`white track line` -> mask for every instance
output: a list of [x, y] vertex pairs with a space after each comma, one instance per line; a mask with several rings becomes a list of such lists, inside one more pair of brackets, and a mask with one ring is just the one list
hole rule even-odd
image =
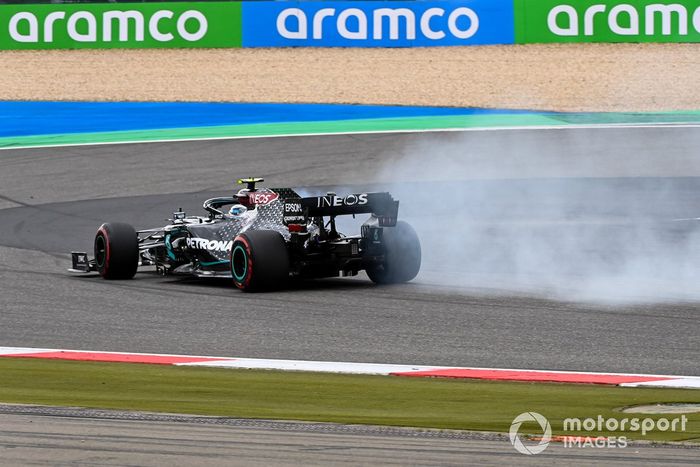
[[700, 377], [686, 377], [684, 378], [679, 378], [670, 380], [645, 382], [627, 383], [622, 383], [618, 386], [625, 387], [657, 387], [668, 388], [691, 389], [700, 389]]
[[[35, 149], [68, 147], [137, 144], [166, 143], [204, 141], [273, 138], [308, 137], [374, 134], [400, 134], [423, 133], [460, 132], [510, 131], [573, 130], [602, 129], [628, 129], [671, 128], [700, 128], [700, 123], [687, 122], [673, 123], [658, 122], [660, 123], [625, 124], [610, 124], [554, 125], [522, 126], [506, 126], [484, 127], [391, 130], [376, 130], [337, 132], [297, 133], [270, 135], [250, 135], [178, 138], [150, 140], [132, 140], [109, 142], [72, 143], [58, 144], [5, 146], [0, 147], [0, 151], [5, 150]], [[156, 129], [156, 131], [169, 129]], [[48, 137], [53, 135], [44, 135]]]
[[176, 363], [175, 366], [201, 366], [221, 368], [260, 369], [265, 369], [287, 371], [297, 371], [331, 373], [378, 375], [388, 375], [395, 373], [438, 370], [452, 368], [450, 367], [405, 365], [401, 364], [388, 364], [318, 361], [285, 360], [245, 358], [235, 358], [237, 359], [190, 363]]

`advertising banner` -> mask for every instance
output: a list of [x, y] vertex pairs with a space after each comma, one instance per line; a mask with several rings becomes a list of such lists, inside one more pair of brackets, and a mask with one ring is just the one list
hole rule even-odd
[[648, 0], [577, 0], [573, 1], [559, 0], [514, 0], [516, 43], [581, 42], [700, 42], [700, 0], [676, 0], [670, 1]]
[[232, 2], [199, 2], [173, 3], [132, 3], [124, 4], [104, 3], [100, 4], [0, 5], [0, 49], [67, 49], [90, 48], [172, 48], [241, 47], [241, 4]]
[[284, 47], [305, 46], [328, 47], [400, 47], [499, 44], [509, 44], [514, 42], [513, 20], [513, 0], [441, 0], [435, 1], [316, 1], [247, 2], [243, 3], [243, 47]]

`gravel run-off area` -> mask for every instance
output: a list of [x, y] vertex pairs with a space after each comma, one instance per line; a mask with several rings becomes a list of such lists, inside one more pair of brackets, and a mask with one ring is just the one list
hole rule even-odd
[[700, 44], [562, 44], [398, 49], [350, 49], [340, 48], [123, 50], [0, 51], [0, 100], [80, 100], [279, 102], [424, 105], [575, 111], [667, 111], [700, 109]]

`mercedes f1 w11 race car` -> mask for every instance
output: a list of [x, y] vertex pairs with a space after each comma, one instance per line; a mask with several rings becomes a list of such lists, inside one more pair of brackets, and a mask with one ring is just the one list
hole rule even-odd
[[[202, 277], [231, 278], [236, 286], [245, 291], [260, 291], [282, 288], [290, 277], [311, 278], [353, 276], [363, 269], [372, 281], [382, 284], [408, 282], [418, 274], [421, 262], [421, 249], [418, 237], [410, 225], [397, 219], [399, 203], [388, 193], [354, 193], [342, 196], [332, 193], [315, 197], [302, 197], [290, 188], [256, 188], [262, 178], [250, 178], [237, 181], [248, 186], [232, 196], [207, 199], [203, 205], [207, 216], [188, 216], [182, 210], [174, 212], [169, 224], [164, 227], [137, 231], [130, 225], [122, 223], [105, 223], [100, 226], [94, 239], [94, 258], [90, 259], [86, 252], [72, 252], [72, 272], [88, 273], [97, 270], [104, 279], [132, 279], [140, 266], [153, 266], [161, 275], [180, 274]], [[360, 235], [346, 236], [336, 231], [336, 216], [370, 214], [361, 227]]]

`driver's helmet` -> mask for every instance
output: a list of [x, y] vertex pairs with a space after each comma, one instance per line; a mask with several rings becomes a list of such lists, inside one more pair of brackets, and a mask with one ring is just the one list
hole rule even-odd
[[240, 204], [233, 204], [229, 210], [229, 215], [234, 216], [240, 216], [246, 213], [248, 209], [244, 205]]

